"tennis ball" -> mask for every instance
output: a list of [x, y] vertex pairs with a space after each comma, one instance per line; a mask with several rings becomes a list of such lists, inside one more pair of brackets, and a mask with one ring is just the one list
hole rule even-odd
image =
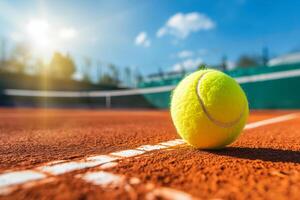
[[247, 98], [244, 92], [237, 82], [229, 76], [219, 71], [210, 69], [204, 69], [193, 73], [184, 78], [178, 85], [172, 93], [171, 108], [171, 116], [176, 129], [183, 140], [194, 147], [204, 149], [217, 149], [222, 148], [231, 143], [238, 137], [245, 125], [249, 111]]

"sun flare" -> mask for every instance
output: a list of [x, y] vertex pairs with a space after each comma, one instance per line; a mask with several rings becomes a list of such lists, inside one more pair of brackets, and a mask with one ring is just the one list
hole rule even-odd
[[48, 60], [50, 59], [55, 51], [65, 51], [69, 44], [74, 43], [74, 38], [78, 37], [78, 32], [73, 26], [68, 26], [58, 25], [52, 21], [42, 18], [36, 18], [31, 19], [27, 21], [23, 27], [24, 39], [30, 48], [33, 56]]
[[35, 48], [45, 48], [49, 47], [50, 43], [50, 27], [48, 22], [44, 20], [40, 19], [33, 19], [29, 21], [26, 27], [26, 30], [30, 40]]

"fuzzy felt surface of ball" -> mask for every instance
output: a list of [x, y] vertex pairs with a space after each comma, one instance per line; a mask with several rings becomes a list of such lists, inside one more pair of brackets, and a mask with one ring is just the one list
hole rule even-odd
[[193, 73], [184, 78], [178, 85], [172, 93], [171, 106], [171, 116], [176, 129], [178, 133], [186, 142], [194, 147], [202, 149], [218, 149], [230, 144], [239, 136], [246, 123], [249, 111], [247, 98], [243, 90], [240, 86], [234, 79], [222, 72], [210, 69], [204, 69]]

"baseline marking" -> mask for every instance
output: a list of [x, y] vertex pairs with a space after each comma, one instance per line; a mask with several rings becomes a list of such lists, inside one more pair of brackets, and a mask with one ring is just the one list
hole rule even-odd
[[245, 128], [245, 130], [256, 128], [262, 126], [271, 124], [280, 122], [289, 120], [299, 117], [299, 114], [297, 113], [291, 113], [293, 114], [289, 114], [273, 118], [260, 121], [251, 123], [246, 125]]
[[21, 171], [11, 172], [0, 175], [0, 188], [7, 186], [15, 185], [20, 184], [27, 182], [42, 179], [47, 177], [44, 174], [40, 173], [30, 170], [23, 170], [25, 171]]
[[[103, 187], [109, 188], [120, 187], [124, 187], [126, 191], [130, 190], [132, 185], [137, 185], [142, 182], [141, 181], [141, 180], [135, 177], [130, 178], [129, 181], [126, 181], [126, 177], [122, 175], [119, 175], [108, 172], [101, 171], [98, 171], [94, 172], [88, 172], [84, 174], [77, 175], [76, 178], [79, 178], [91, 184]], [[145, 199], [154, 199], [163, 198], [175, 200], [194, 200], [198, 199], [194, 197], [187, 193], [177, 190], [165, 187], [155, 187], [153, 184], [149, 183], [144, 186], [147, 192]]]

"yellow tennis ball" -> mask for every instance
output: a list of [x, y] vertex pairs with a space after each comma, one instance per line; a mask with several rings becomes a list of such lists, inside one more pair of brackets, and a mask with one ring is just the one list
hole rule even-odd
[[187, 143], [197, 148], [208, 149], [216, 149], [224, 147], [232, 142], [238, 137], [245, 125], [249, 111], [247, 98], [244, 92], [237, 82], [229, 76], [219, 71], [210, 69], [205, 69], [193, 73], [186, 77], [181, 81], [173, 92], [171, 103], [171, 117], [178, 133]]

